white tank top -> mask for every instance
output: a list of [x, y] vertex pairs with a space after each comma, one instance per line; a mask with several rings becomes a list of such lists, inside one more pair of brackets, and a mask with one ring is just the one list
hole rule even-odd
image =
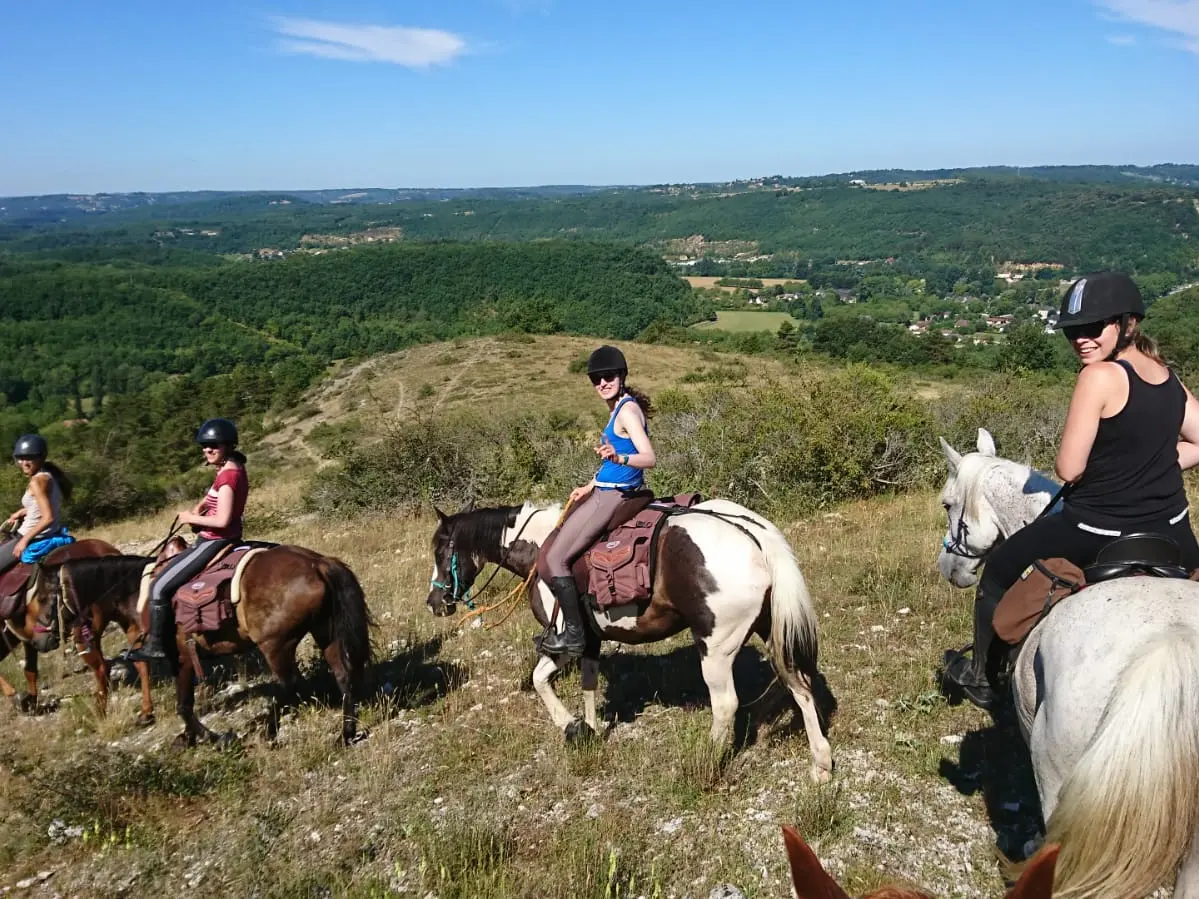
[[[23, 536], [39, 531], [43, 523], [39, 504], [31, 489], [27, 488], [21, 502], [26, 514], [19, 529], [19, 534]], [[49, 536], [60, 529], [61, 507], [62, 496], [59, 486], [49, 472], [40, 472], [33, 477], [39, 478], [44, 477], [49, 479], [49, 497], [53, 524], [42, 536]]]

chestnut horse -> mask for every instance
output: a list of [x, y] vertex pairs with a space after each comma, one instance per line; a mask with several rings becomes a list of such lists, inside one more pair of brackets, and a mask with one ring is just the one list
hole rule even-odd
[[[24, 643], [24, 671], [28, 693], [18, 698], [15, 688], [0, 676], [0, 692], [13, 701], [20, 711], [35, 713], [38, 699], [38, 653], [55, 651], [61, 643], [60, 620], [76, 625], [79, 611], [67, 603], [60, 609], [60, 571], [66, 561], [120, 555], [118, 548], [102, 540], [84, 539], [52, 551], [38, 563], [37, 578], [26, 586], [25, 609], [22, 617], [0, 624], [0, 661]], [[97, 682], [97, 708], [102, 715], [107, 709], [108, 668], [100, 651], [100, 639], [109, 622], [118, 621], [129, 632], [126, 621], [111, 601], [97, 604], [87, 628], [73, 627], [74, 642], [79, 649], [83, 660], [95, 675]], [[143, 662], [137, 668], [141, 680], [143, 704], [142, 717], [151, 716], [149, 668]], [[130, 638], [141, 632], [136, 629]]]
[[[792, 826], [782, 826], [796, 896], [800, 899], [851, 899], [848, 895], [824, 869], [816, 855]], [[1007, 899], [1051, 899], [1058, 848], [1055, 844], [1044, 847], [1025, 867], [1018, 881], [1007, 895]], [[861, 899], [932, 899], [928, 894], [898, 887], [886, 887], [865, 895]]]
[[[634, 613], [621, 614], [621, 610], [589, 611], [591, 621], [582, 658], [584, 722], [577, 721], [559, 700], [550, 683], [560, 661], [542, 653], [533, 674], [533, 686], [567, 740], [593, 735], [597, 727], [595, 704], [601, 642], [605, 639], [635, 644], [657, 641], [689, 629], [699, 649], [701, 669], [710, 694], [713, 713], [711, 741], [720, 746], [730, 737], [739, 702], [732, 675], [733, 659], [755, 633], [763, 640], [779, 680], [786, 686], [802, 715], [812, 757], [809, 777], [818, 784], [830, 780], [833, 762], [821, 718], [830, 714], [829, 703], [819, 710], [813, 684], [817, 677], [817, 619], [803, 576], [785, 537], [774, 524], [741, 505], [714, 498], [669, 517], [658, 533], [651, 602]], [[526, 505], [476, 510], [449, 516], [442, 514], [433, 537], [434, 572], [427, 604], [435, 615], [450, 615], [463, 600], [485, 563], [492, 562], [524, 578], [533, 570], [539, 549], [561, 517], [561, 506]], [[550, 592], [539, 580], [529, 592], [532, 612], [543, 627], [560, 613]]]
[[[355, 739], [358, 727], [354, 689], [360, 686], [373, 656], [369, 633], [373, 623], [360, 584], [351, 570], [341, 561], [298, 546], [276, 545], [248, 559], [241, 573], [240, 599], [233, 617], [216, 630], [186, 636], [177, 629], [175, 645], [168, 646], [169, 662], [176, 684], [177, 708], [186, 728], [176, 741], [177, 746], [193, 746], [199, 740], [224, 744], [234, 739], [232, 734], [217, 735], [204, 726], [194, 712], [194, 690], [198, 660], [192, 657], [192, 647], [207, 656], [230, 655], [258, 647], [275, 677], [267, 726], [270, 739], [277, 733], [280, 709], [293, 701], [297, 677], [296, 650], [303, 637], [311, 633], [332, 671], [342, 695], [342, 740], [348, 744]], [[136, 609], [144, 568], [155, 559], [141, 556], [121, 556], [68, 562], [63, 571], [63, 588], [84, 612], [107, 595], [116, 595], [123, 607]]]

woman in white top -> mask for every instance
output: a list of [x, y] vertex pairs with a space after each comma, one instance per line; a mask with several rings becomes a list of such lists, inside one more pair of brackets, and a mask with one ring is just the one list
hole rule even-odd
[[68, 477], [54, 464], [46, 460], [48, 449], [47, 441], [39, 435], [29, 434], [19, 438], [14, 447], [13, 456], [29, 483], [20, 508], [7, 519], [8, 529], [17, 526], [16, 532], [0, 544], [0, 572], [17, 563], [21, 555], [32, 542], [53, 536], [61, 530], [61, 507], [64, 499], [69, 498], [72, 486]]

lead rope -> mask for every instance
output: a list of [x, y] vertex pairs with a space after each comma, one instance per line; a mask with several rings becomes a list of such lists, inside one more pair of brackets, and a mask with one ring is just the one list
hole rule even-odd
[[[476, 617], [508, 605], [503, 615], [497, 622], [484, 626], [489, 630], [499, 627], [508, 619], [519, 605], [520, 596], [530, 588], [537, 575], [536, 563], [534, 564], [528, 575], [497, 602], [472, 610], [460, 619], [459, 626]], [[555, 525], [555, 529], [563, 523], [574, 504], [573, 500], [568, 499]], [[558, 604], [556, 599], [549, 620], [551, 625], [558, 612]], [[531, 514], [514, 540], [518, 538], [532, 516]]]

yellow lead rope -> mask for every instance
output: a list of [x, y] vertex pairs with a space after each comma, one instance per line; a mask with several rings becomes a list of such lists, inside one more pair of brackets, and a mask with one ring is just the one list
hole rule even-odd
[[[526, 592], [536, 578], [537, 572], [535, 563], [525, 579], [510, 590], [506, 595], [496, 602], [470, 611], [460, 619], [458, 626], [462, 626], [475, 617], [508, 606], [500, 620], [490, 625], [484, 625], [489, 630], [499, 627], [508, 619], [518, 606], [521, 594]], [[561, 526], [572, 506], [574, 501], [568, 499], [554, 528]], [[556, 606], [550, 618], [551, 622], [557, 611]]]

